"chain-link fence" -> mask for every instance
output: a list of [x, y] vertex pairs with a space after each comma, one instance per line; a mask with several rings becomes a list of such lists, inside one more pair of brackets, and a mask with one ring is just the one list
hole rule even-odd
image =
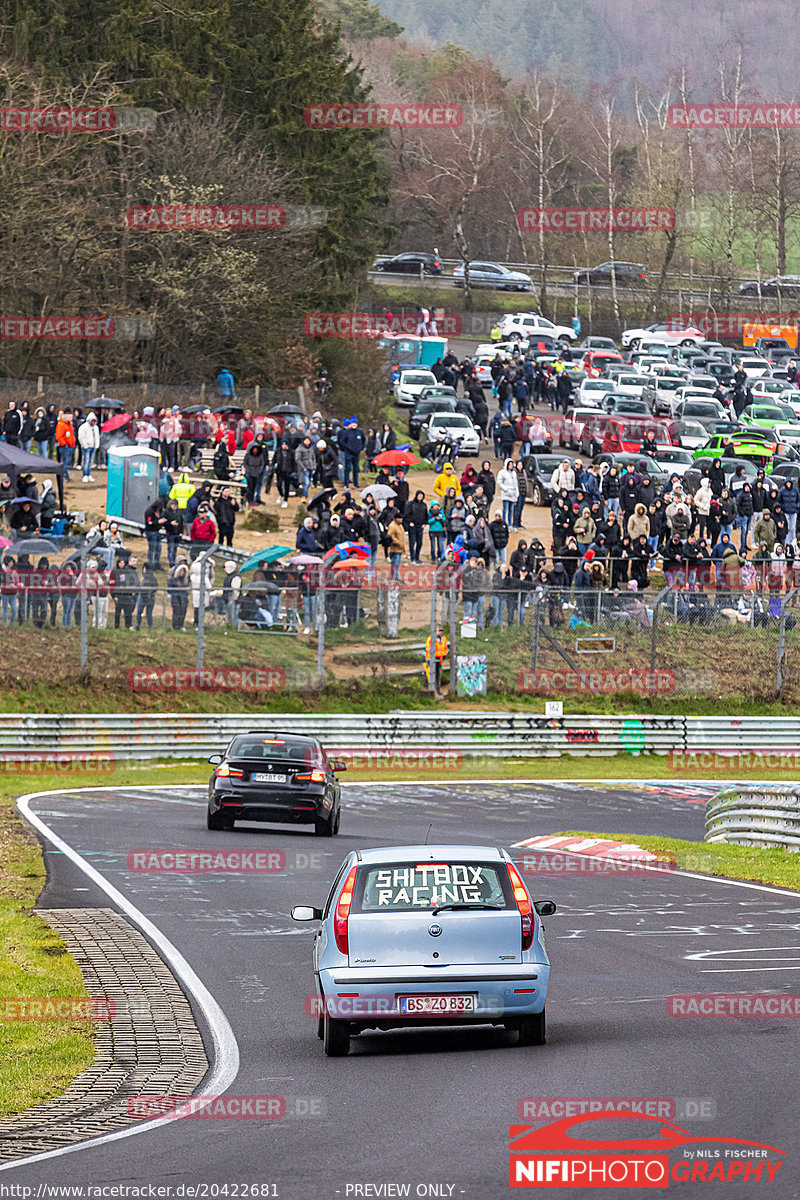
[[29, 569], [1, 575], [2, 670], [7, 678], [31, 684], [93, 678], [136, 691], [213, 690], [310, 690], [338, 682], [387, 681], [402, 691], [425, 690], [469, 697], [484, 694], [562, 699], [570, 696], [685, 697], [766, 701], [800, 698], [800, 592], [696, 590], [680, 587], [658, 591], [537, 587], [486, 572], [470, 575], [455, 566], [393, 565], [382, 559], [324, 567], [274, 564], [242, 575], [226, 566], [227, 551], [221, 546], [169, 573], [166, 561], [155, 573], [134, 558], [132, 564], [109, 563], [107, 550], [64, 552], [43, 568], [33, 554]]

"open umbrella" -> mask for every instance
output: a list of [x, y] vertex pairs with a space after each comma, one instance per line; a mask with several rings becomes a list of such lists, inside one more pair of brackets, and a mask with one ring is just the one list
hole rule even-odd
[[280, 422], [270, 417], [255, 417], [254, 421], [256, 428], [260, 431], [266, 431], [270, 429], [280, 432], [281, 426]]
[[234, 415], [243, 416], [245, 411], [240, 406], [232, 405], [224, 405], [214, 410], [214, 415], [226, 414], [230, 416]]
[[130, 414], [121, 413], [107, 419], [101, 426], [101, 432], [106, 433], [110, 433], [123, 428], [132, 420]]
[[364, 559], [353, 558], [335, 563], [330, 569], [335, 571], [352, 570], [365, 570], [369, 569], [370, 563]]
[[331, 497], [336, 495], [336, 490], [334, 487], [324, 488], [324, 489], [307, 501], [306, 508], [310, 511], [328, 501]]
[[182, 415], [191, 415], [200, 414], [206, 411], [209, 406], [204, 404], [199, 404], [190, 406], [182, 410]]
[[120, 400], [111, 398], [102, 395], [86, 403], [84, 407], [91, 409], [101, 410], [118, 411], [124, 409], [124, 402]]
[[4, 537], [0, 537], [0, 549], [6, 548], [14, 544], [10, 540]]
[[59, 548], [51, 541], [43, 538], [33, 537], [26, 539], [22, 539], [14, 544], [14, 549], [17, 554], [33, 554], [46, 555], [59, 553]]
[[301, 553], [288, 560], [291, 565], [319, 565], [323, 560], [318, 556], [305, 553]]
[[34, 500], [28, 497], [16, 497], [7, 503], [9, 508], [16, 505], [30, 504], [37, 512], [41, 507], [41, 502], [38, 500]]
[[409, 451], [393, 450], [389, 451], [383, 451], [371, 461], [378, 466], [408, 466], [421, 463], [421, 459]]
[[295, 404], [284, 403], [273, 407], [268, 412], [269, 415], [289, 415], [304, 416], [303, 410]]
[[396, 491], [387, 485], [381, 484], [376, 484], [362, 489], [362, 500], [370, 496], [376, 501], [382, 503], [391, 498], [396, 497]]
[[283, 546], [272, 546], [259, 551], [252, 555], [238, 568], [240, 573], [245, 571], [254, 570], [257, 566], [274, 562], [291, 552], [291, 548]]

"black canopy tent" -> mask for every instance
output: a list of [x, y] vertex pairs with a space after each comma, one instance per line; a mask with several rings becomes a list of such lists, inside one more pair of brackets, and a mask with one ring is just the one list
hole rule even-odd
[[18, 475], [26, 473], [35, 474], [54, 474], [57, 478], [57, 484], [60, 510], [64, 510], [63, 477], [63, 469], [62, 464], [51, 459], [29, 453], [17, 447], [4, 443], [0, 443], [0, 476], [9, 475], [16, 489]]

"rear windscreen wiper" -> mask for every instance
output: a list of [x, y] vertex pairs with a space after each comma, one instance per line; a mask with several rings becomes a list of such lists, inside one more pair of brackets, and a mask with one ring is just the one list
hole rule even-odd
[[478, 902], [470, 903], [452, 903], [442, 904], [437, 906], [431, 910], [433, 914], [437, 914], [442, 911], [449, 910], [462, 910], [479, 909], [500, 910], [506, 907], [501, 905]]

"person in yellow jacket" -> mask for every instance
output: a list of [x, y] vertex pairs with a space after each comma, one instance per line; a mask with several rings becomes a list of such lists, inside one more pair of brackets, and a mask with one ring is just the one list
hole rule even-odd
[[442, 502], [449, 488], [454, 488], [457, 497], [461, 495], [461, 484], [452, 464], [448, 462], [444, 464], [442, 472], [436, 476], [433, 487], [434, 493]]
[[[441, 627], [437, 627], [436, 632], [434, 652], [435, 690], [440, 693], [441, 687], [442, 665], [449, 652], [448, 640]], [[426, 661], [425, 665], [426, 677], [430, 682], [431, 658], [431, 635], [426, 639], [425, 650]]]
[[494, 343], [495, 342], [499, 342], [502, 338], [502, 334], [499, 325], [495, 324], [492, 328], [490, 332], [490, 341]]
[[190, 481], [188, 472], [183, 471], [169, 492], [169, 498], [177, 501], [180, 510], [186, 510], [188, 501], [196, 489], [194, 484]]

